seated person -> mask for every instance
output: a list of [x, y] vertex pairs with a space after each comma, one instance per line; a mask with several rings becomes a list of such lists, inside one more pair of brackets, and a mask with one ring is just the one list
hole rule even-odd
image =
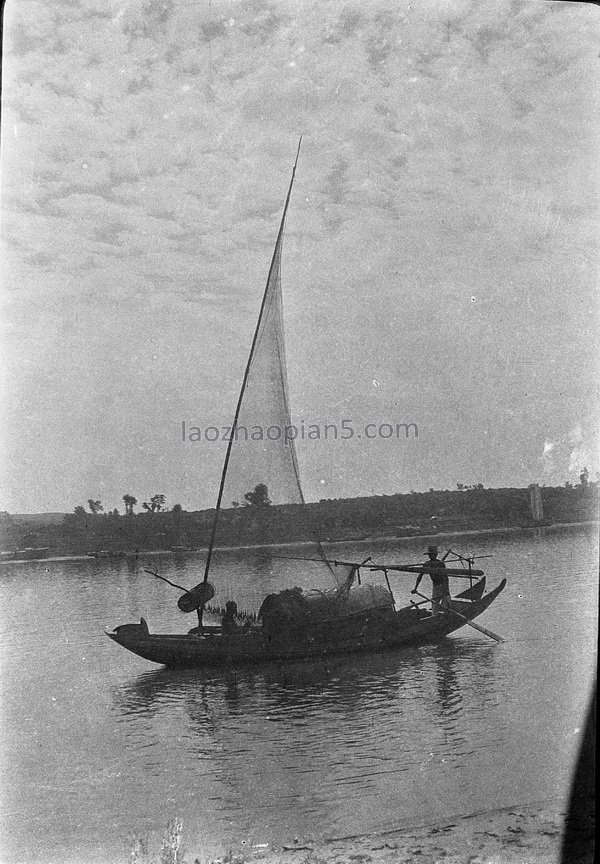
[[223, 635], [234, 635], [238, 630], [238, 626], [236, 622], [237, 612], [237, 605], [235, 601], [228, 601], [226, 604], [226, 610], [221, 622], [222, 631]]

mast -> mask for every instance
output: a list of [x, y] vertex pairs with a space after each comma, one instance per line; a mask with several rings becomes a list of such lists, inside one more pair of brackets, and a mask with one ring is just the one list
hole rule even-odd
[[[278, 233], [255, 330], [235, 411], [222, 471], [216, 505], [216, 510], [211, 531], [203, 581], [207, 584], [216, 534], [227, 472], [243, 399], [251, 367], [273, 273], [275, 268], [284, 230], [286, 217], [298, 162], [302, 139], [300, 135], [298, 147]], [[202, 607], [198, 611], [200, 625], [202, 620]]]

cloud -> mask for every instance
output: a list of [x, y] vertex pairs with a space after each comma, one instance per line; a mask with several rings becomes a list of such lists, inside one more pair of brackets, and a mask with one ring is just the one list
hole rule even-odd
[[[498, 481], [538, 473], [541, 429], [549, 442], [558, 441], [584, 417], [592, 388], [596, 262], [595, 179], [589, 173], [596, 147], [592, 102], [584, 82], [597, 55], [594, 21], [586, 9], [526, 3], [423, 3], [418, 13], [406, 2], [305, 4], [256, 2], [186, 3], [162, 0], [8, 5], [2, 195], [6, 279], [14, 337], [9, 349], [13, 393], [23, 394], [33, 414], [50, 391], [66, 390], [55, 403], [84, 425], [81, 392], [70, 368], [83, 362], [86, 341], [92, 342], [96, 372], [86, 382], [101, 405], [115, 386], [127, 392], [132, 424], [145, 417], [149, 391], [160, 406], [169, 383], [226, 414], [265, 280], [298, 136], [304, 140], [284, 246], [285, 308], [295, 399], [321, 412], [355, 388], [356, 366], [368, 359], [364, 380], [395, 381], [377, 394], [402, 393], [407, 412], [453, 417], [458, 404], [474, 419], [468, 435], [480, 475], [491, 465]], [[412, 483], [434, 464], [424, 486], [443, 485], [447, 465], [468, 465], [457, 413], [455, 435], [438, 461], [433, 447], [416, 460]], [[158, 330], [166, 366], [139, 369]], [[488, 414], [496, 423], [499, 460], [481, 435]], [[557, 472], [590, 440], [585, 425], [582, 442], [566, 443]], [[381, 410], [370, 386], [357, 401], [366, 412]], [[400, 484], [396, 469], [382, 453], [385, 483]], [[14, 487], [33, 488], [33, 476], [14, 473]], [[169, 343], [186, 346], [185, 364], [172, 353]], [[101, 430], [89, 460], [102, 458]], [[346, 494], [358, 494], [366, 480], [360, 475]], [[124, 442], [120, 460], [139, 460]], [[166, 428], [170, 418], [159, 410], [156, 422]], [[9, 448], [19, 449], [15, 421]], [[49, 364], [57, 371], [50, 384], [45, 377]], [[183, 473], [171, 453], [173, 476]]]
[[542, 477], [547, 480], [560, 483], [567, 477], [577, 479], [584, 467], [598, 464], [598, 437], [593, 426], [588, 423], [589, 429], [585, 432], [582, 425], [578, 423], [557, 440], [545, 441], [541, 459], [542, 463]]

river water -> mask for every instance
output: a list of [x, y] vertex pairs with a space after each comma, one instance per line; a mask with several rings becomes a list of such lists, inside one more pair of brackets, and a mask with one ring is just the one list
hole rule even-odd
[[[203, 557], [55, 561], [3, 564], [0, 579], [2, 683], [1, 724], [2, 811], [0, 861], [12, 862], [127, 862], [136, 837], [157, 851], [166, 825], [173, 818], [183, 819], [183, 844], [192, 859], [259, 845], [342, 836], [405, 825], [415, 825], [490, 808], [566, 798], [595, 668], [598, 576], [598, 530], [585, 527], [439, 540], [440, 545], [494, 557], [485, 562], [489, 588], [506, 575], [508, 586], [479, 622], [507, 640], [501, 645], [466, 627], [438, 645], [292, 665], [217, 672], [164, 670], [125, 651], [103, 635], [103, 628], [146, 618], [156, 632], [184, 632], [195, 623], [176, 609], [176, 590], [142, 572], [146, 564], [179, 584], [191, 586], [201, 580]], [[255, 611], [266, 592], [316, 580], [308, 565], [246, 551], [219, 555], [210, 579], [219, 587], [215, 603], [235, 597], [240, 607]], [[419, 561], [423, 556], [423, 539], [338, 545], [328, 551], [349, 560]], [[408, 601], [412, 577], [396, 576], [393, 584], [399, 602]], [[288, 548], [272, 554], [303, 554]]]

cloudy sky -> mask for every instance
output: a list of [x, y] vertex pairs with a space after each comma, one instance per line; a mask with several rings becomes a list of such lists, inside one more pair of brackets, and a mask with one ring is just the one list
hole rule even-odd
[[600, 15], [597, 6], [536, 0], [329, 0], [56, 0], [52, 3], [7, 0], [2, 124], [3, 340], [2, 486], [0, 508], [16, 512], [69, 510], [93, 496], [113, 508], [127, 492], [142, 500], [159, 491], [188, 510], [214, 504], [223, 445], [182, 441], [181, 422], [200, 427], [225, 424], [232, 416], [300, 133], [304, 136], [285, 240], [282, 277], [293, 419], [310, 423], [417, 423], [419, 439], [299, 442], [299, 455], [307, 499], [455, 487], [457, 482], [494, 486], [575, 481], [584, 463], [595, 477], [597, 454], [598, 90]]

